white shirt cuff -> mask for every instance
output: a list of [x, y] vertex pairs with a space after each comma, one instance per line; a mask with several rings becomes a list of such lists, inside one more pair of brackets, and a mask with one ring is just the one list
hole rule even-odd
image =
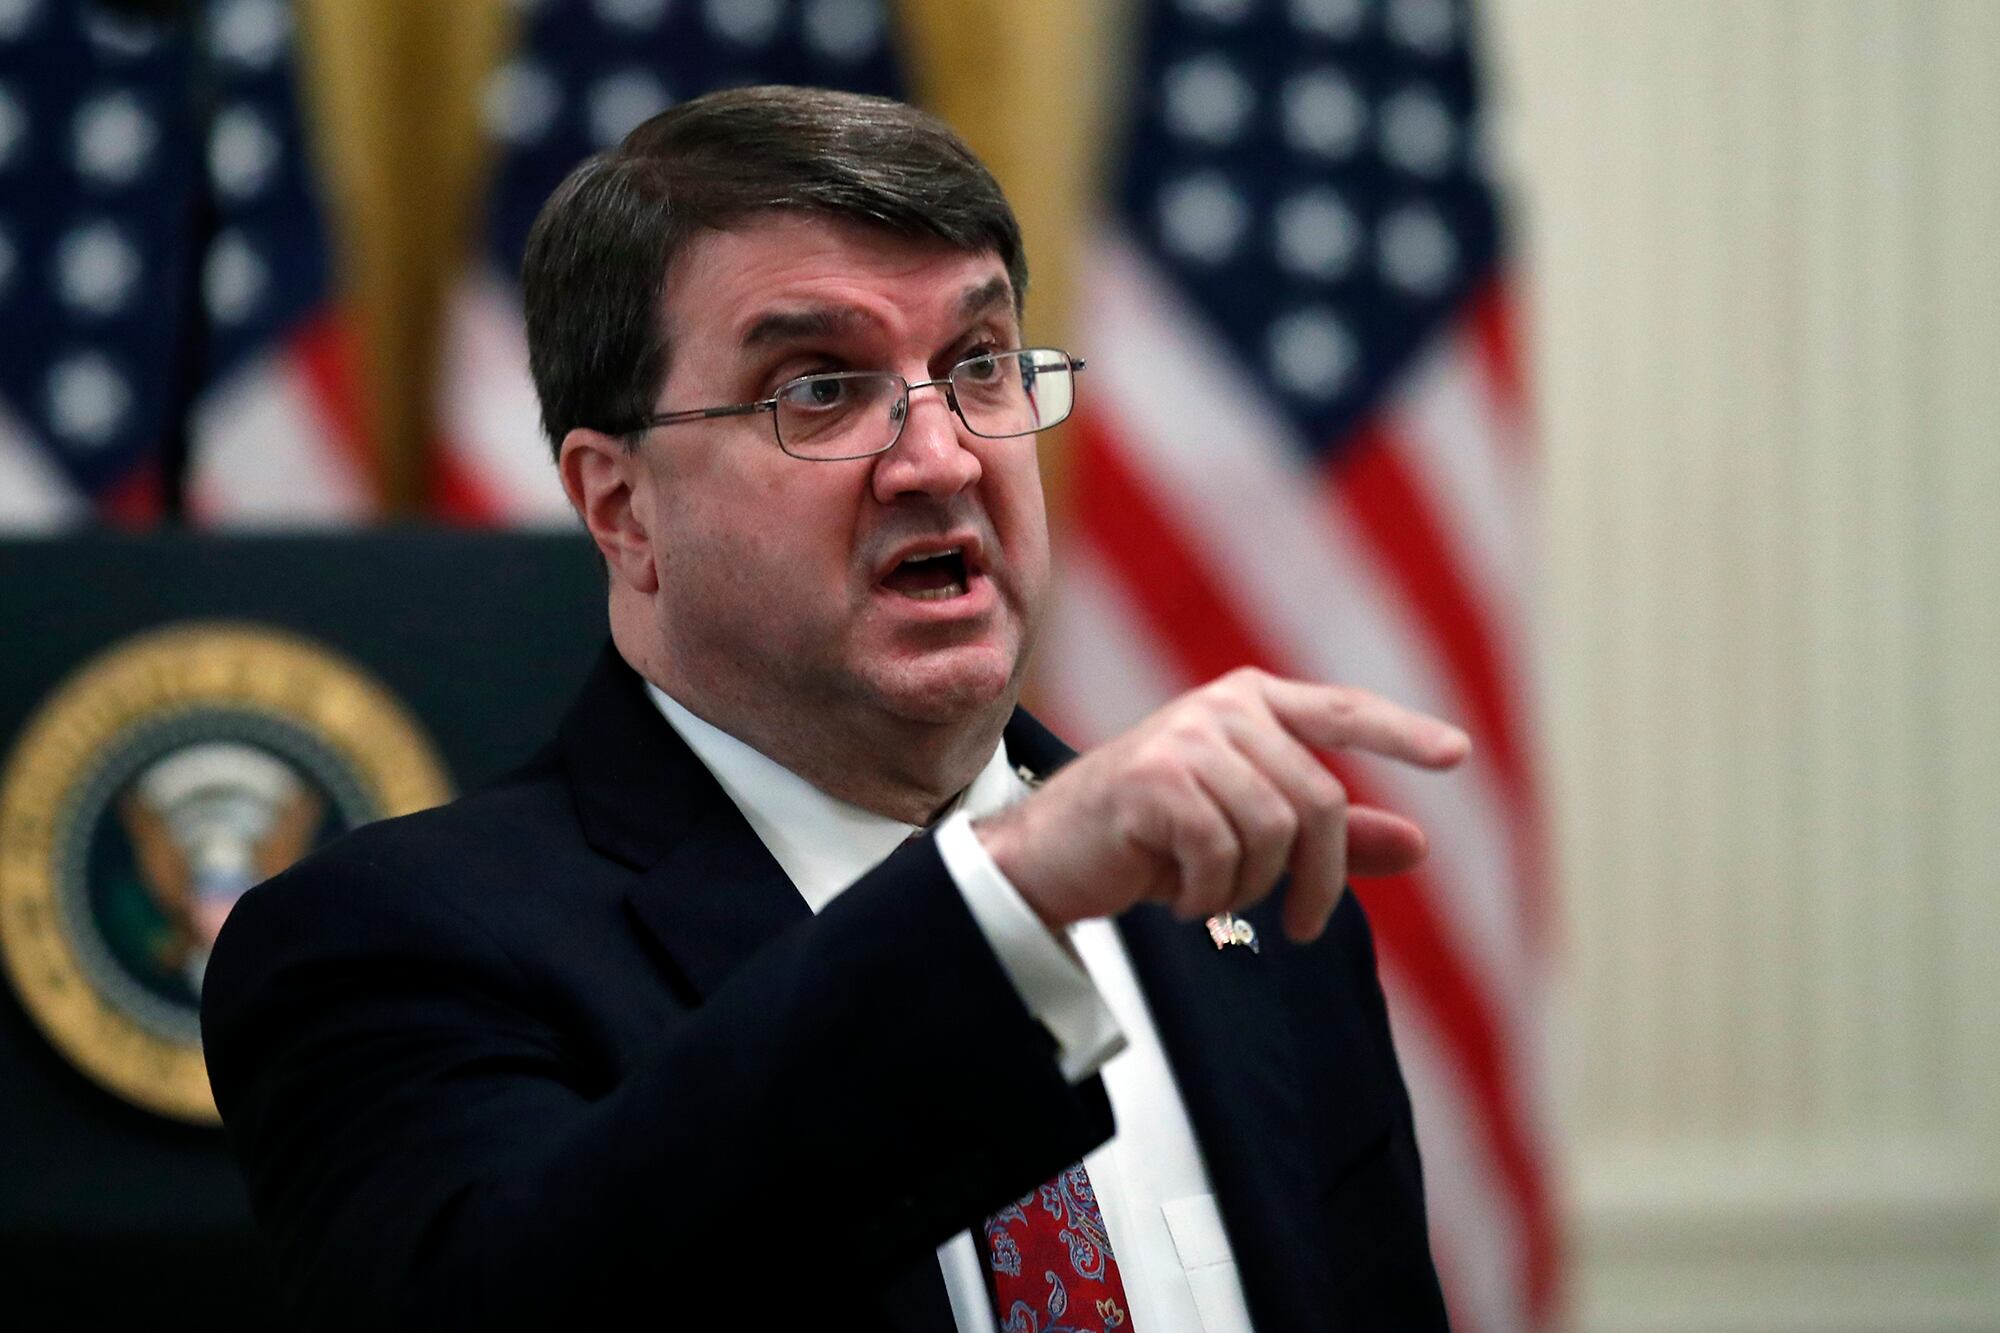
[[971, 817], [962, 810], [942, 821], [935, 835], [935, 845], [968, 908], [1031, 1014], [1051, 1033], [1057, 1043], [1059, 1068], [1071, 1085], [1084, 1081], [1127, 1046], [1125, 1036], [1078, 958], [1047, 928], [1001, 871], [970, 827]]

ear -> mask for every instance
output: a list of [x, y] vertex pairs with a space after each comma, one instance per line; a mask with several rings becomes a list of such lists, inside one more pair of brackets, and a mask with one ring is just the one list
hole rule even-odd
[[658, 591], [658, 577], [650, 541], [653, 518], [653, 484], [644, 458], [621, 438], [586, 428], [575, 428], [565, 435], [558, 454], [559, 473], [566, 493], [600, 551], [611, 579], [648, 596]]

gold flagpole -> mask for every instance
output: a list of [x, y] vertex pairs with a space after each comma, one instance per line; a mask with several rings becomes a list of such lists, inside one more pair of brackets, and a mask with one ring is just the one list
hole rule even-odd
[[511, 15], [503, 0], [460, 0], [444, 5], [387, 0], [300, 0], [305, 98], [331, 214], [336, 280], [353, 320], [359, 346], [364, 412], [376, 442], [379, 492], [389, 517], [417, 517], [425, 511], [434, 392], [444, 303], [462, 266], [486, 168], [484, 138], [479, 132], [480, 95], [488, 72], [512, 37]]

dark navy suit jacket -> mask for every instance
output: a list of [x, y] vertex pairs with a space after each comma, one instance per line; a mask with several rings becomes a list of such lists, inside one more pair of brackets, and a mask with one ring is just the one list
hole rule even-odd
[[[206, 975], [203, 1032], [214, 1091], [302, 1328], [608, 1327], [881, 1328], [943, 1333], [953, 1328], [933, 1249], [1104, 1141], [1114, 1126], [1100, 1080], [1065, 1082], [1048, 1036], [1025, 1009], [927, 839], [910, 842], [814, 917], [732, 803], [645, 697], [639, 679], [608, 649], [554, 742], [518, 774], [447, 807], [359, 829], [246, 896], [229, 919]], [[1427, 1244], [1416, 1144], [1363, 915], [1350, 893], [1320, 942], [1293, 948], [1260, 908], [1261, 951], [1214, 948], [1203, 927], [1142, 906], [1118, 921], [1205, 1155], [1253, 1317], [1260, 1331], [1443, 1328], [1445, 1316]], [[1006, 733], [1012, 759], [1044, 774], [1071, 753], [1024, 713]]]

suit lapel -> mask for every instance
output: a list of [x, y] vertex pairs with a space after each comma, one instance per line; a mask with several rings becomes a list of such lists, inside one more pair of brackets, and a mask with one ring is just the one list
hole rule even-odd
[[609, 645], [563, 726], [560, 738], [585, 836], [596, 850], [637, 870], [640, 877], [627, 894], [627, 910], [669, 966], [687, 1002], [697, 1003], [722, 983], [739, 964], [782, 931], [810, 917], [810, 909], [732, 801], [646, 696], [643, 683]]
[[[1198, 1138], [1256, 1324], [1261, 1331], [1318, 1328], [1336, 1304], [1322, 1223], [1293, 1020], [1284, 998], [1281, 952], [1291, 946], [1282, 938], [1275, 897], [1249, 915], [1257, 929], [1263, 952], [1238, 946], [1216, 949], [1203, 924], [1179, 921], [1166, 909], [1145, 905], [1122, 914], [1117, 923]], [[1026, 713], [1018, 713], [1007, 733], [1010, 758], [1043, 778], [1075, 754]]]
[[[561, 729], [560, 742], [585, 837], [597, 851], [639, 872], [625, 902], [634, 924], [653, 946], [686, 1003], [694, 1006], [720, 986], [738, 965], [783, 931], [812, 916], [803, 898], [724, 791], [653, 705], [636, 675], [609, 644]], [[951, 1333], [955, 1326], [937, 1261], [927, 1256], [897, 1276], [881, 1294], [889, 1326], [904, 1333]]]
[[1249, 913], [1263, 942], [1261, 954], [1237, 945], [1217, 950], [1202, 924], [1182, 922], [1164, 908], [1148, 905], [1129, 910], [1117, 922], [1199, 1141], [1255, 1322], [1260, 1331], [1318, 1328], [1336, 1304], [1324, 1231], [1292, 1016], [1283, 998], [1281, 968], [1273, 951], [1287, 948], [1272, 904]]
[[812, 917], [811, 911], [796, 888], [725, 795], [726, 812], [717, 812], [711, 825], [690, 830], [627, 893], [628, 909], [681, 979], [693, 1003], [717, 989], [736, 967], [783, 931]]

